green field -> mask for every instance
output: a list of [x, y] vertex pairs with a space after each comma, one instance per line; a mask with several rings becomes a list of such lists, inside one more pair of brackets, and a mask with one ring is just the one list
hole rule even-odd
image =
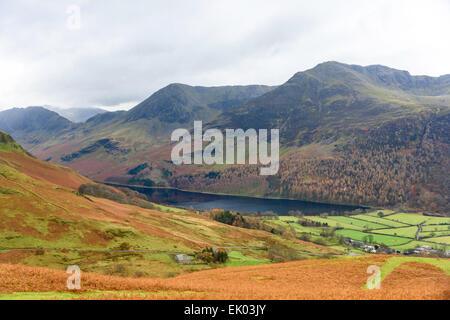
[[407, 224], [394, 221], [384, 218], [379, 218], [381, 217], [366, 214], [362, 214], [360, 215], [352, 216], [352, 218], [359, 219], [372, 222], [381, 224], [385, 227], [404, 227], [409, 225]]
[[[335, 234], [343, 237], [365, 242], [369, 240], [368, 236], [372, 234], [372, 243], [383, 244], [401, 251], [415, 248], [422, 245], [428, 245], [434, 248], [443, 248], [446, 244], [450, 244], [450, 218], [444, 217], [427, 216], [418, 214], [406, 213], [395, 213], [390, 210], [377, 210], [369, 213], [350, 216], [308, 216], [304, 219], [325, 224], [330, 228], [337, 228]], [[301, 226], [296, 223], [297, 218], [293, 217], [280, 217], [279, 225], [283, 224], [294, 227], [296, 230]], [[323, 227], [308, 227], [302, 231], [312, 234], [320, 235], [320, 232], [313, 233], [314, 229], [322, 231]], [[420, 223], [425, 223], [420, 234], [420, 241], [416, 241], [415, 238]], [[383, 213], [382, 217], [378, 216], [379, 211]], [[286, 221], [290, 221], [289, 225]]]
[[350, 224], [342, 221], [338, 221], [327, 218], [314, 216], [307, 216], [309, 217], [305, 217], [305, 219], [316, 222], [325, 223], [326, 223], [331, 227], [338, 227], [347, 229], [360, 230], [364, 230], [364, 228], [355, 224]]
[[394, 246], [390, 246], [393, 248], [397, 250], [402, 251], [415, 248], [423, 245], [427, 245], [435, 249], [441, 249], [445, 246], [434, 243], [429, 242], [412, 240], [412, 241], [409, 242], [404, 244]]
[[365, 214], [371, 216], [378, 217], [378, 213], [381, 212], [382, 212], [384, 216], [389, 215], [394, 213], [394, 211], [386, 209], [382, 209], [384, 210], [378, 210]]
[[364, 221], [357, 219], [352, 218], [354, 217], [338, 216], [331, 216], [327, 218], [341, 223], [342, 223], [359, 226], [365, 230], [366, 229], [373, 229], [384, 228], [387, 226], [385, 225], [384, 225], [368, 221]]
[[348, 230], [345, 229], [341, 230], [336, 230], [336, 234], [353, 239], [359, 241], [364, 241], [369, 235], [373, 235], [373, 243], [384, 244], [388, 246], [400, 245], [406, 243], [412, 239], [393, 236], [376, 234], [372, 233], [363, 232], [355, 230]]
[[296, 232], [301, 233], [307, 233], [315, 235], [319, 235], [322, 231], [324, 228], [311, 227], [303, 226], [297, 223], [298, 219], [299, 218], [291, 217], [287, 217], [281, 216], [280, 215], [279, 220], [264, 220], [264, 223], [270, 226], [274, 227], [279, 226], [288, 230], [292, 227], [293, 227]]
[[447, 231], [450, 235], [450, 225], [427, 225], [422, 227], [422, 232], [430, 232]]
[[436, 232], [432, 231], [433, 232], [421, 232], [420, 234], [420, 238], [423, 240], [427, 240], [430, 238], [441, 237], [450, 235], [450, 232], [448, 231], [440, 231]]
[[440, 243], [445, 244], [446, 244], [450, 245], [450, 236], [443, 236], [441, 237], [428, 238], [425, 240], [432, 242]]
[[252, 257], [253, 256], [247, 255], [249, 254], [245, 255], [244, 254], [238, 251], [232, 251], [228, 253], [229, 260], [226, 264], [227, 267], [232, 267], [251, 266], [263, 264], [268, 264], [272, 262], [269, 259]]
[[385, 234], [402, 237], [406, 237], [414, 239], [417, 231], [418, 231], [418, 227], [416, 226], [411, 226], [409, 227], [395, 228], [376, 230], [372, 230], [371, 232], [379, 234]]
[[412, 225], [417, 225], [421, 223], [425, 222], [428, 224], [450, 224], [450, 218], [444, 217], [433, 217], [420, 215], [416, 214], [402, 213], [398, 213], [396, 214], [388, 216], [384, 218], [386, 219], [395, 221]]

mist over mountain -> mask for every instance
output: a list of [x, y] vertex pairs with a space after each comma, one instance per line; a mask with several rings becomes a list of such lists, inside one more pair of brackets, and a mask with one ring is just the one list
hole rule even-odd
[[62, 108], [50, 106], [43, 106], [47, 109], [53, 111], [57, 113], [61, 116], [73, 122], [77, 123], [84, 122], [90, 118], [98, 114], [104, 113], [109, 111], [99, 108]]

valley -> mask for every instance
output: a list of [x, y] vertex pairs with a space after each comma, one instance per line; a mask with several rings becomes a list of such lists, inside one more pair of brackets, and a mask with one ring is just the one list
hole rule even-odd
[[[419, 215], [409, 213], [398, 213], [388, 210], [378, 210], [364, 214], [337, 216], [306, 216], [302, 218], [290, 217], [280, 217], [278, 221], [267, 220], [268, 223], [276, 223], [288, 228], [294, 228], [296, 232], [313, 237], [324, 233], [324, 231], [332, 229], [336, 236], [346, 239], [345, 243], [357, 248], [363, 249], [367, 252], [378, 249], [383, 252], [410, 254], [427, 254], [436, 253], [440, 250], [447, 251], [449, 246], [448, 239], [450, 232], [450, 218]], [[417, 233], [420, 227], [422, 232]], [[314, 223], [318, 225], [312, 227]], [[371, 246], [369, 251], [367, 246]]]
[[[254, 217], [235, 215], [232, 222], [224, 220], [226, 212], [218, 210], [207, 211], [179, 208], [148, 202], [137, 193], [125, 189], [97, 184], [67, 168], [41, 161], [31, 156], [7, 134], [0, 133], [0, 300], [33, 299], [317, 299], [447, 299], [450, 259], [437, 256], [437, 251], [446, 252], [448, 246], [441, 246], [448, 238], [449, 218], [402, 213], [384, 210], [349, 216], [302, 216], [299, 211], [287, 213], [300, 216], [266, 216]], [[425, 251], [414, 257], [366, 254], [365, 244], [383, 248], [389, 246], [401, 252], [425, 244], [430, 245]], [[82, 271], [81, 289], [73, 291], [66, 289], [67, 274], [64, 270], [70, 265], [78, 265]], [[381, 267], [382, 290], [368, 290], [365, 286], [367, 275], [366, 270], [371, 264]], [[206, 247], [227, 251], [227, 261], [223, 263], [203, 261], [199, 252]], [[365, 241], [364, 246], [355, 246], [347, 242], [349, 238]], [[414, 239], [417, 224], [422, 226], [420, 242]]]
[[[179, 84], [168, 85], [128, 111], [98, 113], [84, 122], [74, 122], [42, 107], [0, 111], [0, 145], [0, 299], [395, 299], [448, 299], [450, 230], [448, 173], [450, 153], [449, 126], [450, 105], [448, 75], [436, 78], [411, 76], [408, 72], [380, 66], [365, 67], [328, 62], [299, 73], [280, 86], [258, 86], [196, 87]], [[170, 133], [177, 128], [188, 128], [194, 120], [203, 120], [205, 128], [280, 128], [280, 165], [277, 175], [261, 176], [259, 164], [176, 165], [172, 163]], [[83, 289], [73, 292], [65, 288], [66, 268], [77, 265], [83, 272]], [[372, 292], [366, 288], [367, 268], [374, 265], [381, 267], [382, 290]]]
[[[230, 1], [104, 1], [24, 1], [0, 0], [0, 303], [10, 305], [13, 316], [46, 308], [26, 308], [27, 300], [51, 300], [58, 304], [77, 304], [60, 312], [50, 309], [49, 315], [63, 318], [68, 310], [96, 318], [120, 317], [120, 312], [176, 319], [284, 319], [309, 313], [329, 318], [344, 313], [337, 305], [347, 303], [345, 316], [393, 312], [375, 306], [375, 300], [413, 300], [412, 308], [389, 302], [405, 319], [407, 311], [418, 314], [416, 300], [442, 301], [442, 313], [433, 306], [434, 313], [445, 315], [450, 297], [450, 46], [450, 0], [409, 1], [339, 1], [332, 0]], [[83, 310], [87, 300], [138, 300]], [[353, 311], [360, 304], [364, 312]]]
[[[325, 62], [311, 69], [297, 73], [286, 82], [278, 86], [195, 87], [179, 84], [172, 84], [158, 91], [129, 111], [108, 112], [96, 115], [82, 123], [73, 123], [55, 113], [42, 108], [12, 109], [0, 113], [0, 129], [9, 133], [30, 152], [40, 159], [70, 167], [93, 180], [145, 186], [166, 186], [195, 191], [262, 197], [287, 198], [306, 201], [358, 206], [401, 207], [418, 211], [423, 210], [444, 214], [449, 212], [449, 181], [446, 177], [450, 167], [449, 126], [450, 120], [449, 77], [412, 76], [408, 72], [377, 65], [365, 67], [334, 62]], [[212, 128], [280, 128], [280, 169], [275, 176], [260, 177], [257, 165], [174, 165], [170, 160], [171, 149], [170, 134], [175, 128], [190, 128], [194, 120], [203, 120], [205, 129]]]
[[[11, 263], [64, 269], [69, 265], [77, 263], [84, 271], [126, 276], [167, 277], [213, 267], [207, 263], [181, 264], [176, 262], [175, 257], [179, 253], [192, 256], [205, 247], [237, 247], [230, 252], [231, 258], [229, 262], [232, 266], [265, 263], [271, 262], [267, 257], [267, 248], [290, 252], [301, 251], [307, 254], [292, 254], [298, 258], [312, 258], [307, 253], [339, 254], [338, 250], [283, 237], [259, 230], [252, 230], [224, 225], [194, 212], [150, 203], [139, 199], [133, 200], [139, 207], [79, 193], [79, 186], [93, 183], [70, 169], [37, 160], [29, 155], [7, 135], [2, 133], [2, 143], [0, 149], [0, 214], [0, 263]], [[123, 194], [120, 190], [110, 187], [112, 195]], [[266, 248], [262, 252], [251, 248]], [[281, 253], [280, 259], [289, 259]]]

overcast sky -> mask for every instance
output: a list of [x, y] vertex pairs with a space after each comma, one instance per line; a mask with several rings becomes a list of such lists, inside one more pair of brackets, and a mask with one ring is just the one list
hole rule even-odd
[[38, 105], [50, 105], [62, 107], [94, 107], [129, 108], [167, 84], [177, 82], [193, 85], [267, 84], [272, 85], [284, 83], [296, 72], [311, 68], [320, 62], [333, 60], [360, 65], [380, 64], [409, 71], [413, 74], [439, 75], [450, 74], [450, 1], [380, 0], [249, 1], [241, 0], [168, 1], [60, 0], [0, 0], [0, 109]]

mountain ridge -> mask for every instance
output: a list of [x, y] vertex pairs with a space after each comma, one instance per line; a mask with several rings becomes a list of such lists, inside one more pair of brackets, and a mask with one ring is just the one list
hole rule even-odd
[[[377, 65], [363, 67], [335, 62], [326, 62], [311, 69], [296, 73], [282, 85], [271, 87], [254, 87], [250, 93], [245, 87], [226, 87], [210, 88], [173, 84], [161, 89], [130, 111], [97, 115], [81, 125], [62, 130], [55, 138], [28, 145], [38, 157], [67, 165], [96, 180], [126, 183], [130, 181], [180, 187], [185, 189], [261, 196], [284, 197], [313, 201], [348, 204], [390, 206], [400, 205], [433, 210], [447, 210], [449, 200], [447, 182], [442, 177], [446, 169], [450, 152], [448, 138], [450, 99], [450, 76], [446, 75], [440, 77], [412, 76], [408, 72]], [[170, 163], [170, 132], [179, 127], [191, 128], [193, 120], [205, 120], [204, 128], [280, 128], [281, 165], [279, 175], [260, 178], [252, 166], [225, 166], [213, 169], [201, 166], [176, 167]], [[129, 170], [145, 163], [148, 168], [131, 176]], [[247, 93], [247, 101], [236, 105], [236, 99], [242, 92]], [[227, 88], [234, 88], [234, 94], [227, 95]], [[202, 96], [201, 90], [210, 90]]]
[[142, 119], [150, 119], [157, 118], [164, 122], [175, 122], [186, 123], [193, 120], [206, 120], [215, 116], [222, 110], [231, 108], [238, 105], [247, 100], [264, 93], [272, 89], [272, 87], [259, 85], [237, 86], [219, 86], [213, 87], [193, 86], [177, 83], [172, 83], [156, 92], [139, 104], [130, 110], [125, 117], [124, 121], [134, 121]]

